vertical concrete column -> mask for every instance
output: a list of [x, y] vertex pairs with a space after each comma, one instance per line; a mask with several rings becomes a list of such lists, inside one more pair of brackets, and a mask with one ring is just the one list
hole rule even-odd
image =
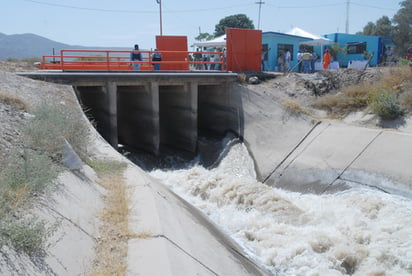
[[151, 139], [152, 139], [153, 150], [155, 154], [159, 154], [160, 142], [160, 133], [159, 112], [159, 83], [157, 82], [150, 82], [148, 89], [151, 96], [150, 109], [152, 113], [151, 121], [151, 125], [153, 130]]
[[191, 142], [190, 147], [190, 151], [194, 152], [197, 150], [198, 132], [198, 83], [196, 82], [191, 82], [187, 84], [186, 85], [190, 96], [189, 98], [190, 102], [189, 103], [189, 117], [190, 119], [188, 123], [190, 124], [188, 134], [190, 138], [189, 139]]
[[119, 86], [118, 89], [118, 135], [119, 143], [128, 147], [140, 149], [158, 154], [160, 141], [159, 118], [159, 86], [158, 82], [149, 82], [141, 85], [131, 86]]
[[197, 148], [197, 139], [198, 135], [197, 128], [197, 112], [198, 90], [198, 82], [190, 82], [182, 85], [174, 86], [164, 86], [160, 87], [159, 95], [160, 107], [160, 136], [161, 144], [172, 146], [172, 147], [192, 152], [195, 152]]
[[232, 82], [219, 85], [205, 85], [199, 87], [199, 130], [206, 132], [212, 132], [218, 134], [225, 134], [226, 131], [231, 131], [241, 136], [243, 135], [243, 115], [241, 95], [239, 89], [234, 88]]
[[115, 82], [107, 82], [105, 88], [107, 95], [108, 105], [109, 127], [109, 138], [108, 136], [109, 141], [108, 141], [116, 150], [118, 147], [118, 139], [117, 118], [117, 86]]

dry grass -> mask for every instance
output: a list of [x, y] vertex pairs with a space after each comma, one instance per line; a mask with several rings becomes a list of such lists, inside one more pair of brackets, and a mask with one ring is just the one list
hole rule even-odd
[[125, 182], [123, 176], [123, 171], [126, 165], [122, 163], [116, 163], [117, 170], [102, 171], [98, 172], [99, 178], [99, 184], [106, 188], [107, 192], [104, 198], [105, 203], [105, 207], [99, 216], [102, 223], [100, 226], [100, 235], [95, 249], [96, 253], [93, 270], [89, 275], [125, 275], [127, 267], [127, 242], [131, 235], [128, 226], [129, 208], [128, 187]]
[[412, 73], [409, 67], [407, 66], [403, 66], [399, 67], [392, 67], [382, 78], [376, 85], [378, 85], [379, 86], [381, 90], [397, 90], [399, 89], [399, 85], [405, 82], [410, 81], [412, 77]]
[[400, 103], [402, 107], [409, 111], [412, 111], [412, 91], [408, 91], [403, 93], [400, 95]]
[[26, 102], [19, 98], [15, 96], [12, 96], [0, 91], [0, 102], [13, 107], [18, 110], [27, 111], [28, 109], [28, 105]]
[[281, 103], [287, 112], [293, 115], [298, 115], [302, 114], [306, 115], [310, 115], [310, 112], [298, 103], [290, 99], [283, 99]]
[[[394, 91], [399, 92], [399, 88], [401, 84], [411, 79], [411, 73], [409, 68], [405, 67], [400, 67], [390, 68], [383, 76], [380, 80], [373, 83], [364, 83], [347, 87], [343, 89], [338, 93], [333, 95], [326, 95], [318, 99], [313, 105], [314, 107], [328, 111], [329, 115], [333, 117], [342, 117], [352, 112], [360, 110], [367, 107], [371, 101], [371, 97], [379, 91]], [[408, 105], [409, 99], [405, 98], [405, 103]]]

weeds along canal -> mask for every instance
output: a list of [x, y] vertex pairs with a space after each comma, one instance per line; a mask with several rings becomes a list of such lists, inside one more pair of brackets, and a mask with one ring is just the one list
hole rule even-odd
[[[123, 148], [123, 154], [206, 215], [225, 232], [240, 244], [250, 256], [277, 275], [408, 275], [412, 273], [412, 203], [408, 199], [374, 190], [360, 187], [332, 194], [315, 195], [298, 193], [271, 187], [257, 181], [254, 164], [246, 146], [237, 139], [229, 135], [223, 139], [202, 137], [199, 144], [200, 154], [194, 157], [187, 154], [180, 154], [170, 151], [157, 158], [145, 153], [134, 152]], [[187, 235], [197, 235], [189, 231]]]

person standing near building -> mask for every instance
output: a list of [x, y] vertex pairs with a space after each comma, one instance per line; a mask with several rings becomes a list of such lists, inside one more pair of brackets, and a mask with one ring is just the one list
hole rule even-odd
[[152, 55], [152, 61], [156, 62], [152, 64], [154, 64], [154, 70], [160, 70], [160, 62], [162, 59], [161, 53], [157, 51], [159, 50], [157, 49], [155, 49], [155, 51]]
[[130, 58], [133, 63], [133, 67], [135, 71], [138, 71], [140, 68], [140, 63], [138, 63], [142, 61], [142, 56], [140, 52], [135, 52], [138, 51], [139, 51], [139, 47], [136, 43], [134, 46], [134, 51], [130, 53]]
[[314, 73], [315, 71], [315, 65], [316, 61], [318, 58], [318, 56], [316, 52], [314, 50], [312, 54], [311, 65], [311, 72]]
[[389, 45], [385, 51], [385, 62], [389, 63], [389, 65], [392, 61], [393, 63], [393, 52], [391, 47]]
[[306, 49], [302, 55], [303, 65], [303, 72], [306, 73], [310, 73], [311, 69], [311, 61], [312, 57], [311, 53], [307, 52], [309, 51], [307, 50]]
[[329, 49], [326, 49], [324, 54], [323, 57], [323, 66], [324, 70], [327, 70], [329, 67], [330, 62], [331, 64], [332, 58], [332, 57], [330, 53], [329, 54]]
[[289, 50], [286, 50], [285, 56], [284, 71], [285, 73], [289, 71], [290, 69], [291, 54]]
[[278, 69], [281, 72], [285, 71], [284, 70], [284, 56], [282, 52], [280, 53], [279, 54], [277, 59]]
[[302, 57], [302, 53], [300, 49], [297, 54], [298, 70], [299, 73], [303, 72], [302, 71], [303, 62]]

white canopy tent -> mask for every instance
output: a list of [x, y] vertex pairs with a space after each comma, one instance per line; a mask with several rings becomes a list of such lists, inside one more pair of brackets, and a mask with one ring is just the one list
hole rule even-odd
[[221, 36], [220, 36], [208, 41], [201, 42], [197, 42], [193, 44], [196, 47], [208, 47], [206, 48], [214, 47], [218, 48], [218, 47], [222, 48], [226, 47], [226, 34]]
[[312, 39], [317, 39], [321, 38], [321, 37], [314, 34], [308, 32], [304, 30], [297, 27], [294, 27], [294, 28], [287, 32], [286, 33], [286, 34], [298, 36], [304, 37]]
[[287, 34], [310, 38], [308, 39], [310, 40], [303, 41], [299, 43], [300, 45], [317, 46], [321, 46], [321, 63], [323, 63], [323, 50], [325, 45], [329, 45], [334, 44], [334, 41], [330, 40], [330, 39], [319, 36], [316, 35], [308, 32], [297, 27], [295, 27], [287, 33]]

